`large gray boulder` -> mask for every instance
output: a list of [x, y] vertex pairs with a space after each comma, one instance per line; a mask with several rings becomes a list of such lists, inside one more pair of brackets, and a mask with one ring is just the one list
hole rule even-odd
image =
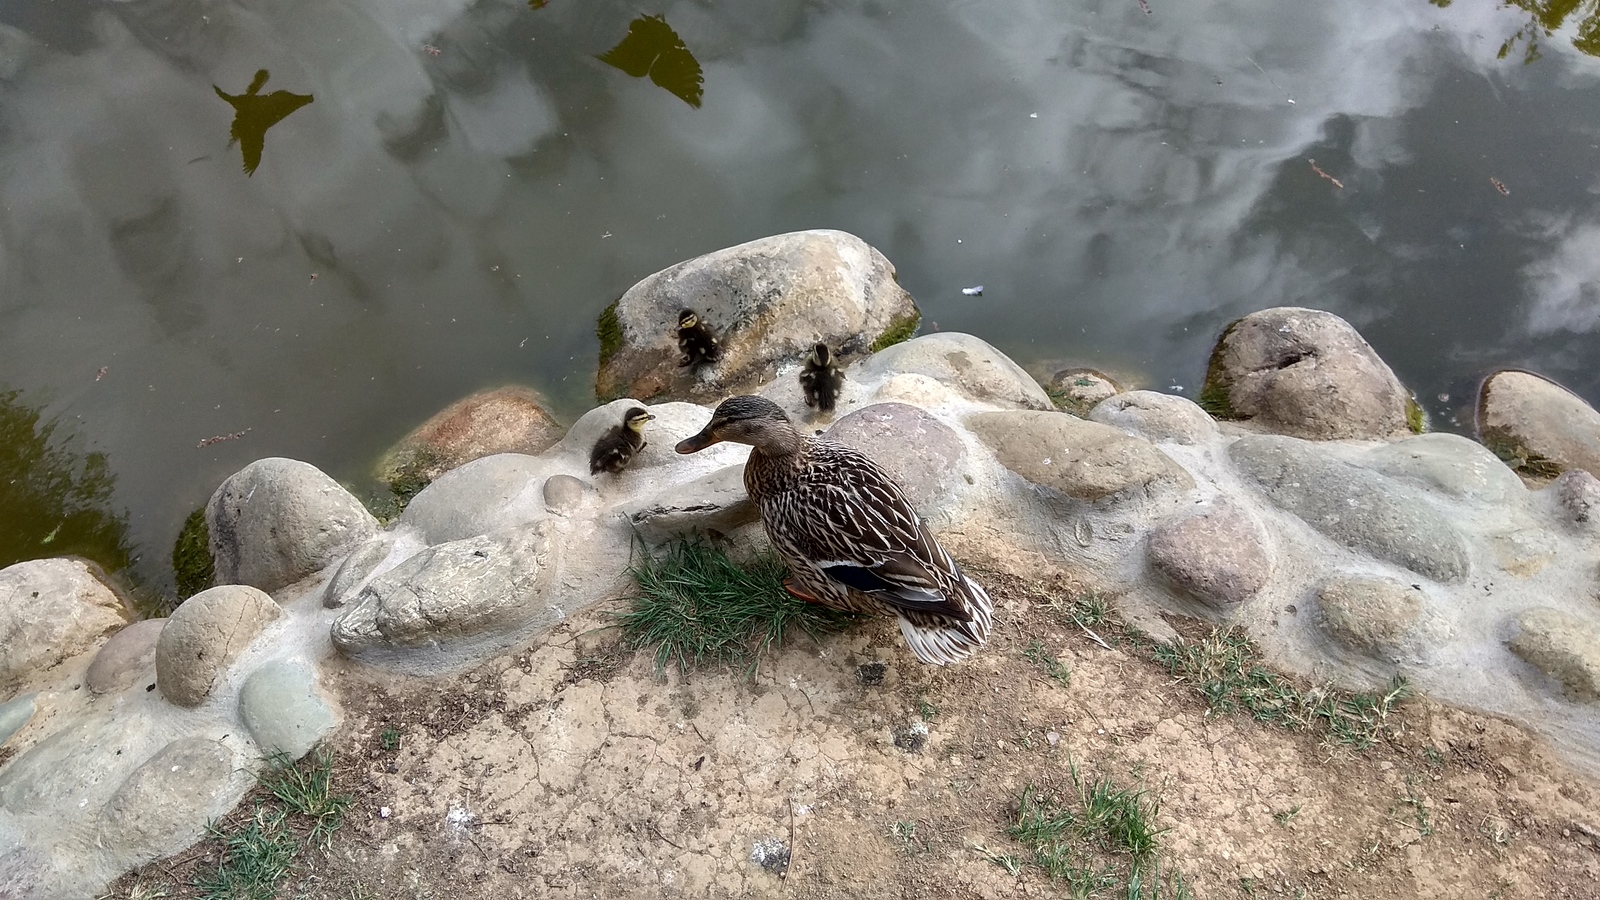
[[202, 737], [186, 737], [170, 742], [126, 778], [101, 811], [97, 826], [99, 845], [118, 855], [128, 864], [150, 860], [193, 842], [205, 832], [206, 824], [226, 812], [226, 790], [237, 762], [233, 751], [220, 741]]
[[1481, 444], [1461, 436], [1447, 433], [1433, 433], [1421, 435], [1373, 448], [1362, 455], [1361, 461], [1364, 465], [1386, 475], [1461, 499], [1486, 503], [1499, 504], [1513, 497], [1525, 495], [1527, 491], [1520, 478], [1497, 457]]
[[1110, 426], [1157, 443], [1199, 444], [1218, 434], [1218, 426], [1211, 416], [1195, 403], [1183, 397], [1146, 390], [1138, 390], [1117, 394], [1095, 405], [1087, 416], [1089, 420]]
[[120, 598], [102, 579], [98, 568], [80, 559], [56, 558], [22, 562], [0, 570], [0, 696], [8, 696], [53, 666], [95, 647], [103, 638], [125, 626], [131, 616]]
[[1203, 405], [1220, 417], [1247, 420], [1269, 431], [1315, 440], [1346, 439], [1387, 439], [1422, 430], [1421, 411], [1394, 373], [1349, 323], [1330, 312], [1294, 307], [1260, 310], [1234, 322], [1225, 330], [1213, 352], [1201, 397]]
[[1031, 483], [1051, 489], [1073, 499], [1093, 502], [1113, 497], [1164, 496], [1194, 488], [1193, 477], [1148, 441], [1126, 435], [1116, 429], [1059, 412], [1006, 411], [975, 414], [966, 423], [973, 433], [992, 449], [1001, 464]]
[[1272, 559], [1262, 529], [1243, 508], [1227, 500], [1221, 500], [1161, 523], [1150, 531], [1148, 549], [1151, 565], [1175, 586], [1206, 605], [1223, 610], [1251, 599], [1267, 584], [1272, 572]]
[[462, 646], [471, 649], [504, 644], [559, 622], [566, 614], [548, 598], [553, 571], [559, 564], [560, 544], [550, 538], [537, 522], [490, 534], [441, 544], [423, 551], [369, 582], [359, 595], [333, 622], [331, 634], [334, 645], [345, 654], [358, 657], [372, 652], [396, 650], [446, 651]]
[[1335, 542], [1442, 582], [1456, 582], [1465, 578], [1470, 568], [1464, 537], [1448, 518], [1428, 504], [1421, 491], [1373, 471], [1332, 458], [1309, 442], [1273, 434], [1243, 437], [1229, 446], [1229, 455], [1240, 470], [1255, 481], [1273, 503], [1294, 514]]
[[217, 680], [264, 628], [282, 615], [281, 607], [264, 592], [245, 585], [221, 585], [194, 595], [180, 605], [168, 619], [157, 640], [155, 656], [157, 681], [163, 696], [176, 705], [193, 708], [203, 702], [210, 694]]
[[500, 453], [536, 454], [555, 444], [562, 437], [562, 428], [546, 410], [541, 396], [530, 387], [512, 385], [474, 393], [439, 412], [402, 439], [384, 455], [377, 467], [377, 478], [401, 495], [409, 496], [448, 471], [473, 460]]
[[293, 760], [301, 758], [322, 738], [332, 731], [337, 722], [334, 711], [318, 689], [316, 670], [302, 661], [280, 659], [265, 663], [248, 676], [241, 689], [239, 699], [240, 716], [263, 754], [281, 753]]
[[1486, 379], [1480, 392], [1477, 423], [1481, 441], [1501, 458], [1528, 475], [1550, 477], [1571, 469], [1582, 469], [1600, 477], [1600, 414], [1581, 398], [1562, 387], [1539, 376], [1523, 371], [1501, 371]]
[[[598, 329], [601, 344], [596, 393], [603, 398], [626, 396], [647, 399], [667, 396], [711, 400], [730, 394], [748, 393], [771, 378], [780, 363], [798, 362], [818, 340], [830, 343], [843, 362], [911, 334], [921, 316], [912, 298], [898, 283], [890, 261], [859, 238], [840, 231], [814, 230], [772, 236], [684, 261], [640, 281], [602, 314]], [[684, 307], [696, 310], [722, 337], [724, 359], [700, 372], [680, 367], [676, 335], [677, 315]]]
[[952, 496], [963, 472], [966, 449], [953, 429], [921, 409], [904, 403], [886, 402], [863, 407], [837, 420], [826, 432], [827, 438], [861, 451], [886, 470], [902, 488], [915, 509], [925, 514], [942, 499]]
[[140, 676], [152, 673], [158, 639], [167, 621], [163, 618], [135, 622], [112, 635], [98, 650], [85, 674], [85, 681], [91, 691], [98, 694], [119, 692], [131, 686]]
[[1387, 577], [1341, 574], [1328, 578], [1316, 590], [1316, 621], [1334, 642], [1352, 652], [1393, 663], [1413, 660], [1448, 636], [1449, 627], [1430, 611], [1427, 595], [1419, 585], [1414, 586]]
[[861, 378], [866, 379], [909, 374], [926, 376], [970, 399], [1018, 409], [1054, 410], [1055, 406], [1038, 382], [1007, 356], [980, 338], [959, 332], [940, 332], [917, 338], [876, 353], [861, 365]]
[[327, 475], [308, 463], [282, 458], [269, 458], [255, 461], [225, 480], [209, 500], [205, 512], [217, 584], [246, 584], [270, 593], [293, 583], [331, 564], [346, 550], [377, 532], [377, 521], [354, 496]]
[[1600, 701], [1600, 629], [1590, 622], [1553, 608], [1537, 607], [1517, 616], [1509, 646], [1514, 653], [1543, 673], [1561, 684], [1567, 697], [1580, 702], [1593, 703]]

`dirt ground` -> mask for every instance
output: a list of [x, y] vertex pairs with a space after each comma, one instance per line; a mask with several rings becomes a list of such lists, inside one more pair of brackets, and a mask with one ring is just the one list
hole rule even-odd
[[[535, 644], [451, 678], [408, 679], [353, 665], [335, 675], [347, 718], [332, 742], [338, 759], [335, 786], [355, 799], [329, 850], [312, 854], [282, 897], [335, 898], [599, 897], [996, 898], [1070, 896], [1036, 867], [1013, 874], [992, 858], [1029, 855], [1007, 832], [1024, 784], [1059, 790], [1070, 764], [1158, 797], [1163, 866], [1179, 868], [1199, 898], [1598, 898], [1600, 889], [1600, 786], [1562, 766], [1536, 737], [1506, 722], [1413, 698], [1390, 718], [1391, 738], [1361, 753], [1233, 714], [1209, 713], [1204, 698], [1151, 659], [1148, 649], [1110, 623], [1100, 633], [1110, 650], [1044, 604], [1078, 589], [1062, 578], [1041, 584], [985, 573], [999, 612], [997, 632], [984, 652], [961, 666], [940, 670], [918, 664], [889, 620], [867, 622], [817, 643], [802, 634], [766, 660], [754, 680], [728, 671], [658, 676], [648, 655], [622, 652], [600, 609], [570, 621]], [[121, 881], [112, 896], [129, 896], [135, 884], [181, 883], [215, 860], [215, 844], [204, 844]], [[1038, 640], [1071, 672], [1066, 687], [1023, 654]]]

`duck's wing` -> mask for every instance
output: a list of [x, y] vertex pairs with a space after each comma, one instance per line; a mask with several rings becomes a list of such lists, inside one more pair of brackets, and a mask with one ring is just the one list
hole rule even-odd
[[821, 465], [782, 495], [774, 498], [775, 512], [784, 524], [782, 541], [832, 580], [900, 610], [963, 621], [972, 619], [965, 600], [965, 580], [950, 557], [938, 543], [894, 481], [870, 459], [847, 447], [820, 442]]

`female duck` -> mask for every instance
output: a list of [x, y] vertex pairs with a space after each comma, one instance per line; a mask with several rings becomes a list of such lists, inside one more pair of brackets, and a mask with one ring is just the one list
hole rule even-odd
[[777, 405], [761, 397], [741, 396], [728, 399], [717, 408], [710, 423], [698, 434], [677, 444], [677, 453], [692, 453], [724, 440], [752, 446], [744, 472], [745, 487], [760, 511], [769, 539], [792, 568], [784, 587], [801, 599], [852, 612], [882, 612], [896, 615], [908, 645], [922, 662], [940, 665], [961, 661], [983, 644], [992, 627], [992, 602], [981, 586], [963, 574], [918, 516], [899, 487], [885, 471], [862, 453], [836, 442], [803, 436]]

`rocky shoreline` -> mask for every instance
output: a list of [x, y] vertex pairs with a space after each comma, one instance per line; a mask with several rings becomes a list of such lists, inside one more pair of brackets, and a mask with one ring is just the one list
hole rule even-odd
[[[1600, 412], [1532, 372], [1499, 372], [1486, 380], [1478, 403], [1481, 440], [1428, 432], [1412, 396], [1351, 325], [1324, 311], [1277, 307], [1242, 318], [1220, 336], [1200, 399], [1102, 385], [1082, 371], [1053, 379], [1049, 390], [978, 336], [943, 332], [910, 339], [918, 313], [883, 255], [851, 235], [823, 231], [780, 235], [687, 261], [641, 281], [603, 315], [599, 396], [615, 396], [562, 431], [524, 388], [471, 397], [421, 427], [385, 460], [384, 472], [414, 498], [385, 524], [335, 481], [304, 461], [261, 459], [225, 480], [204, 509], [216, 586], [190, 597], [169, 619], [137, 622], [104, 576], [78, 560], [36, 560], [0, 572], [0, 879], [18, 897], [82, 896], [136, 865], [184, 848], [245, 793], [267, 754], [302, 755], [339, 723], [340, 702], [322, 672], [340, 658], [417, 675], [452, 671], [522, 643], [624, 588], [633, 549], [709, 531], [746, 544], [764, 540], [739, 478], [745, 448], [726, 445], [683, 458], [670, 445], [705, 425], [714, 402], [731, 393], [760, 392], [815, 429], [866, 451], [896, 475], [940, 538], [959, 556], [1010, 573], [1066, 568], [1114, 593], [1124, 619], [1159, 640], [1176, 638], [1163, 614], [1244, 628], [1281, 667], [1353, 687], [1375, 687], [1398, 675], [1441, 702], [1504, 715], [1541, 733], [1580, 771], [1600, 771]], [[848, 378], [835, 417], [810, 418], [795, 375], [806, 348], [820, 339], [836, 347]], [[650, 406], [649, 444], [621, 475], [589, 475], [588, 450], [635, 403]], [[728, 358], [704, 371], [677, 368], [671, 324], [687, 305], [724, 330]]]

